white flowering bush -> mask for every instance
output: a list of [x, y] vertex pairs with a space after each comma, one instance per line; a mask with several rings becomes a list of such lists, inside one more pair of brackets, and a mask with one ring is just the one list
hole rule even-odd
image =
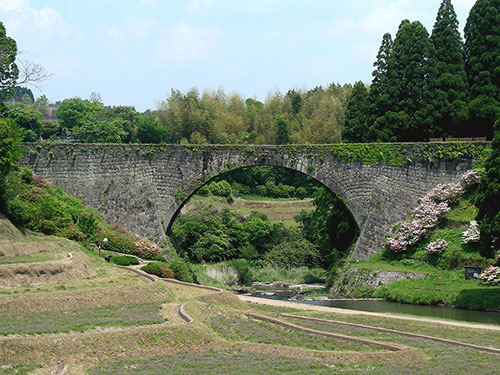
[[467, 187], [479, 183], [482, 175], [482, 173], [475, 171], [468, 171], [462, 176], [461, 180], [461, 184], [465, 187]]
[[442, 239], [435, 241], [428, 244], [427, 249], [428, 252], [432, 254], [441, 254], [445, 251], [447, 246], [448, 246], [448, 242], [445, 240]]
[[469, 226], [467, 230], [463, 232], [462, 237], [461, 244], [466, 244], [475, 242], [479, 242], [480, 238], [480, 232], [478, 224], [476, 220], [471, 220]]
[[387, 240], [387, 245], [392, 252], [402, 252], [406, 251], [408, 247], [414, 245], [421, 239], [429, 235], [431, 231], [450, 209], [450, 203], [456, 202], [464, 192], [463, 188], [458, 184], [439, 184], [430, 192], [423, 197], [414, 211], [410, 219], [402, 223], [394, 229], [391, 229]]
[[500, 267], [490, 266], [485, 270], [485, 271], [478, 276], [478, 279], [482, 281], [484, 284], [491, 285], [500, 285]]

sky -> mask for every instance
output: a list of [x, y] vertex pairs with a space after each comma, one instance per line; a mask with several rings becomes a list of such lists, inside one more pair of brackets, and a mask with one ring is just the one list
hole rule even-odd
[[[236, 92], [244, 98], [251, 97], [264, 101], [269, 94], [277, 90], [284, 93], [291, 89], [309, 89], [334, 83], [370, 82], [374, 61], [384, 33], [389, 31], [394, 37], [402, 19], [418, 20], [431, 32], [441, 0], [165, 0], [0, 0], [0, 18], [7, 30], [7, 35], [15, 39], [20, 53], [18, 60], [40, 63], [53, 77], [42, 83], [40, 89], [32, 88], [35, 97], [45, 94], [51, 102], [73, 97], [88, 98], [92, 92], [99, 93], [105, 105], [130, 105], [141, 111], [156, 108], [158, 101], [165, 100], [173, 88], [184, 92], [196, 86], [199, 91], [223, 89], [227, 93]], [[474, 0], [452, 0], [462, 31]]]

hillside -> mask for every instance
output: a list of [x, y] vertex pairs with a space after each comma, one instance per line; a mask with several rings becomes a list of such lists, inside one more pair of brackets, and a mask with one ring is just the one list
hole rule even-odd
[[[471, 229], [471, 221], [475, 220], [478, 210], [475, 205], [476, 195], [476, 186], [472, 186], [456, 200], [452, 202], [450, 210], [440, 219], [439, 223], [420, 240], [403, 252], [394, 252], [386, 248], [368, 260], [356, 262], [348, 262], [338, 272], [330, 293], [331, 297], [381, 297], [388, 300], [413, 304], [448, 305], [460, 307], [500, 311], [500, 286], [486, 284], [477, 279], [465, 280], [465, 266], [477, 266], [484, 270], [500, 261], [500, 258], [489, 258], [482, 255], [478, 240], [467, 243], [463, 242], [464, 232]], [[443, 244], [444, 248], [437, 251], [429, 251], [437, 244]]]

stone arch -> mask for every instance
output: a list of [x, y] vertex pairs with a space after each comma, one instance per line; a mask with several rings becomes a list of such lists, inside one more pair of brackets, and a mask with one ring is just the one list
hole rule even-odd
[[250, 168], [261, 166], [267, 166], [271, 167], [287, 169], [305, 175], [314, 180], [322, 186], [329, 190], [332, 193], [338, 196], [344, 203], [353, 216], [359, 231], [360, 226], [360, 222], [358, 221], [343, 197], [324, 182], [314, 177], [310, 174], [303, 172], [295, 168], [286, 167], [279, 165], [264, 163], [254, 163], [249, 165], [239, 166], [231, 169], [223, 170], [218, 174], [212, 176], [201, 184], [195, 187], [180, 203], [175, 211], [171, 217], [169, 222], [166, 228], [166, 235], [171, 237], [171, 230], [174, 222], [177, 218], [185, 204], [203, 187], [209, 184], [213, 181], [221, 176], [226, 174], [230, 174], [231, 172], [239, 169]]

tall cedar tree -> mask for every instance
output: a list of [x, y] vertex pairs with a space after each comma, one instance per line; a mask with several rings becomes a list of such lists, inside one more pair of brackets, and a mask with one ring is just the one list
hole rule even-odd
[[392, 126], [393, 132], [391, 140], [402, 141], [423, 141], [428, 137], [433, 123], [433, 104], [431, 87], [435, 78], [435, 52], [427, 31], [423, 25], [418, 21], [411, 22], [403, 19], [393, 44], [393, 51], [388, 60], [389, 86], [394, 87], [390, 92], [393, 100], [397, 102], [392, 111], [385, 114], [386, 123]]
[[368, 134], [365, 136], [367, 141], [386, 141], [391, 140], [392, 131], [389, 126], [385, 123], [384, 114], [394, 108], [395, 104], [394, 99], [395, 95], [391, 95], [391, 90], [395, 89], [390, 84], [389, 63], [389, 59], [392, 53], [393, 43], [392, 38], [390, 33], [385, 33], [383, 37], [374, 65], [375, 69], [372, 74], [373, 78], [368, 97], [368, 111], [367, 120]]
[[468, 87], [463, 54], [463, 43], [458, 28], [458, 21], [451, 0], [443, 0], [439, 9], [433, 29], [431, 39], [435, 50], [436, 64], [436, 77], [433, 88], [435, 113], [433, 126], [431, 130], [431, 136], [438, 137], [469, 135], [469, 131], [463, 128], [468, 117], [467, 94]]
[[489, 256], [495, 255], [491, 251], [500, 249], [500, 119], [495, 122], [495, 129], [494, 136], [491, 147], [493, 151], [486, 162], [486, 173], [482, 178], [478, 190], [478, 194], [476, 204], [479, 208], [477, 219], [480, 224], [481, 242], [485, 251], [484, 255]]
[[355, 83], [346, 105], [345, 120], [343, 128], [342, 137], [343, 141], [352, 142], [361, 142], [365, 141], [366, 135], [367, 116], [368, 106], [368, 91], [363, 82], [359, 81]]
[[471, 10], [464, 29], [465, 41], [465, 61], [470, 90], [470, 127], [474, 128], [475, 135], [485, 135], [491, 139], [493, 132], [493, 124], [500, 115], [500, 0], [478, 0]]

